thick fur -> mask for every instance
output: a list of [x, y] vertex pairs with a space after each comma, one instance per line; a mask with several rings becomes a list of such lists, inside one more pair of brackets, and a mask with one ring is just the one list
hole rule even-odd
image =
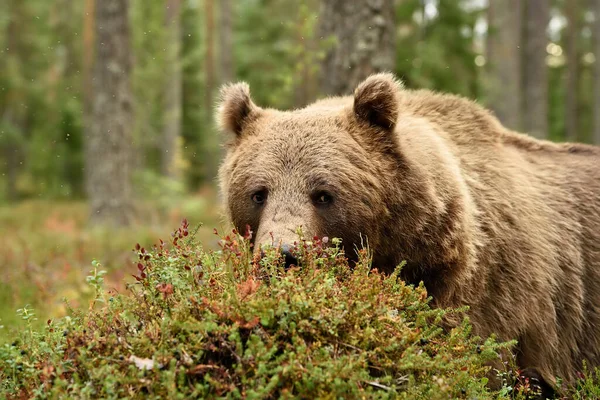
[[[328, 98], [302, 109], [286, 112], [259, 108], [252, 104], [246, 86], [233, 86], [225, 93], [220, 113], [222, 125], [237, 134], [220, 169], [220, 184], [230, 219], [239, 230], [250, 225], [257, 243], [294, 243], [296, 227], [301, 226], [306, 234], [341, 238], [350, 257], [355, 247], [368, 242], [374, 253], [374, 266], [389, 272], [403, 260], [409, 261], [403, 272], [405, 280], [417, 283], [422, 280], [438, 306], [470, 305], [469, 315], [478, 335], [497, 334], [501, 340], [518, 339], [517, 360], [521, 367], [535, 368], [551, 383], [556, 375], [571, 381], [586, 358], [592, 365], [600, 365], [600, 148], [581, 144], [559, 144], [537, 140], [504, 128], [494, 116], [474, 102], [454, 96], [402, 89], [391, 74], [379, 74], [360, 84], [353, 97]], [[331, 204], [315, 204], [314, 195], [325, 192], [331, 195]], [[263, 205], [253, 202], [252, 194], [258, 192], [269, 195]]]

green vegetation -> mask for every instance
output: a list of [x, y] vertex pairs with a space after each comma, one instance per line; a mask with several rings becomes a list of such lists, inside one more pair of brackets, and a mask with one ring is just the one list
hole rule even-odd
[[31, 322], [37, 329], [49, 318], [64, 316], [67, 310], [62, 299], [67, 298], [74, 309], [85, 305], [94, 292], [84, 279], [92, 269], [91, 260], [97, 259], [107, 271], [105, 287], [124, 292], [127, 279], [135, 270], [135, 265], [131, 263], [132, 245], [136, 240], [145, 245], [150, 244], [167, 234], [186, 215], [194, 224], [205, 220], [210, 228], [201, 228], [197, 236], [205, 245], [215, 248], [217, 240], [212, 233], [212, 227], [219, 227], [216, 196], [213, 190], [205, 190], [195, 195], [176, 195], [164, 189], [162, 195], [149, 191], [142, 192], [145, 198], [152, 198], [153, 202], [139, 201], [140, 212], [139, 223], [130, 228], [119, 230], [87, 226], [88, 206], [84, 201], [62, 201], [32, 200], [9, 206], [0, 206], [0, 327], [0, 344], [13, 341], [13, 329], [26, 327], [23, 321], [14, 311], [29, 303], [36, 311], [39, 320]]
[[[47, 320], [43, 330], [33, 329], [34, 311], [28, 306], [18, 312], [26, 326], [15, 340], [0, 347], [0, 397], [19, 398], [148, 398], [228, 397], [233, 398], [424, 398], [524, 398], [529, 389], [527, 383], [515, 381], [509, 367], [504, 372], [505, 386], [499, 393], [493, 393], [486, 389], [488, 362], [497, 358], [497, 352], [509, 345], [472, 336], [468, 319], [452, 330], [442, 329], [445, 318], [462, 318], [462, 310], [443, 310], [430, 308], [425, 288], [408, 286], [395, 274], [385, 276], [371, 269], [368, 251], [362, 250], [356, 268], [350, 268], [335, 240], [331, 247], [318, 240], [301, 240], [297, 250], [301, 268], [284, 269], [282, 261], [273, 248], [261, 259], [253, 257], [248, 240], [234, 232], [221, 238], [218, 250], [205, 250], [185, 220], [168, 243], [161, 241], [150, 250], [136, 244], [137, 270], [133, 280], [122, 293], [104, 286], [102, 265], [94, 261], [87, 280], [92, 294], [87, 311], [71, 309], [65, 318]], [[596, 393], [598, 389], [591, 374], [580, 386], [585, 393]]]
[[[322, 86], [323, 62], [340, 41], [335, 35], [321, 35], [320, 0], [297, 2], [286, 0], [129, 2], [130, 43], [134, 61], [131, 79], [133, 106], [131, 137], [132, 184], [137, 223], [120, 230], [88, 226], [91, 197], [86, 197], [89, 131], [96, 123], [87, 114], [95, 96], [93, 84], [98, 43], [94, 42], [98, 0], [9, 0], [0, 2], [0, 244], [0, 397], [173, 397], [191, 395], [257, 397], [300, 396], [387, 397], [399, 392], [410, 398], [513, 397], [528, 391], [527, 383], [515, 379], [509, 364], [502, 373], [506, 386], [498, 393], [485, 392], [485, 362], [505, 345], [471, 337], [468, 321], [449, 333], [440, 329], [445, 317], [461, 317], [459, 310], [430, 310], [424, 290], [369, 271], [367, 260], [351, 271], [336, 250], [325, 250], [317, 242], [303, 249], [304, 264], [302, 270], [282, 271], [273, 252], [262, 263], [252, 260], [246, 242], [233, 235], [219, 244], [211, 229], [219, 224], [216, 195], [205, 186], [214, 184], [217, 164], [221, 157], [213, 116], [218, 85], [231, 80], [247, 80], [258, 104], [280, 108], [295, 108], [328, 94]], [[487, 44], [502, 30], [519, 32], [525, 27], [503, 23], [491, 29], [494, 13], [487, 10], [491, 2], [405, 0], [394, 2], [395, 31], [393, 71], [411, 88], [426, 88], [465, 95], [493, 108], [500, 101], [492, 94], [495, 67], [510, 59]], [[558, 141], [569, 138], [569, 125], [577, 132], [570, 139], [600, 143], [600, 132], [593, 118], [600, 103], [594, 84], [600, 82], [598, 39], [600, 8], [562, 1], [549, 2], [550, 12], [539, 24], [547, 46], [540, 46], [549, 77], [540, 80], [549, 112], [532, 113], [548, 123], [547, 138]], [[142, 254], [142, 259], [131, 264], [132, 242], [140, 241], [136, 256], [184, 217], [208, 224], [189, 236]], [[589, 370], [571, 392], [576, 399], [600, 398], [597, 374]], [[164, 167], [169, 120], [178, 128], [171, 176]], [[521, 67], [511, 80], [532, 88], [535, 84], [521, 76]], [[529, 33], [507, 48], [526, 49]], [[175, 56], [166, 50], [178, 39], [182, 51]], [[181, 95], [170, 98], [169, 87], [180, 87]], [[177, 14], [176, 23], [166, 23], [169, 13]], [[509, 7], [508, 3], [497, 1], [495, 7]]]
[[[85, 33], [95, 26], [84, 1], [69, 3], [64, 0], [9, 0], [0, 3], [0, 152], [4, 158], [0, 164], [0, 201], [36, 198], [82, 198], [85, 194], [85, 141], [84, 102], [92, 84], [86, 83], [91, 73], [90, 55], [95, 44]], [[180, 159], [176, 163], [186, 186], [193, 190], [211, 181], [219, 158], [212, 114], [218, 86], [228, 80], [245, 80], [250, 84], [256, 103], [279, 108], [297, 107], [325, 95], [318, 86], [323, 60], [336, 41], [334, 37], [321, 37], [319, 33], [320, 1], [252, 0], [231, 3], [231, 26], [223, 26], [218, 18], [221, 4], [215, 1], [215, 16], [207, 15], [204, 1], [183, 0], [180, 11], [182, 88]], [[503, 59], [487, 52], [487, 2], [459, 1], [404, 0], [395, 2], [396, 39], [394, 72], [411, 88], [426, 88], [468, 96], [490, 106], [495, 105], [487, 87], [491, 84], [489, 66]], [[130, 6], [131, 44], [135, 60], [132, 76], [134, 107], [133, 147], [136, 153], [136, 169], [159, 173], [164, 146], [164, 127], [168, 114], [164, 91], [169, 82], [167, 49], [171, 38], [169, 28], [165, 23], [167, 10], [164, 2], [132, 0]], [[594, 53], [594, 11], [586, 5], [556, 1], [552, 3], [547, 42], [548, 84], [548, 138], [565, 141], [566, 119], [567, 36], [569, 25], [564, 22], [567, 10], [576, 8], [581, 23], [577, 35], [577, 79], [578, 141], [593, 142], [594, 90], [594, 67], [599, 56]], [[233, 61], [231, 77], [220, 76], [225, 68], [216, 55], [227, 53]], [[208, 41], [206, 27], [208, 18], [215, 19], [214, 41]], [[228, 48], [218, 40], [221, 30], [228, 31], [233, 40]], [[206, 76], [208, 64], [216, 70], [214, 76]]]

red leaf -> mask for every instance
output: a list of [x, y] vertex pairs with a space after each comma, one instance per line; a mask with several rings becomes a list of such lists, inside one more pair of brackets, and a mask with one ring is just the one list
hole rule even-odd
[[168, 283], [160, 283], [156, 285], [156, 289], [160, 292], [164, 294], [162, 295], [166, 298], [169, 295], [173, 293], [174, 289], [172, 284]]
[[237, 285], [237, 288], [240, 296], [242, 300], [255, 293], [258, 289], [260, 285], [260, 281], [257, 281], [252, 278], [250, 278], [250, 279]]
[[239, 325], [240, 328], [247, 329], [252, 329], [258, 325], [260, 320], [261, 319], [257, 316], [252, 319], [253, 320], [248, 321], [240, 320], [236, 321]]

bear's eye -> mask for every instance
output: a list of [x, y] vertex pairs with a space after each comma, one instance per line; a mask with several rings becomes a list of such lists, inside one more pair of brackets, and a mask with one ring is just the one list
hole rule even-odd
[[316, 205], [320, 205], [321, 206], [326, 205], [331, 203], [333, 199], [331, 195], [326, 192], [322, 191], [317, 193], [313, 196], [313, 200]]
[[261, 190], [256, 192], [251, 196], [252, 201], [256, 204], [261, 205], [266, 201], [267, 196], [267, 192], [265, 190]]

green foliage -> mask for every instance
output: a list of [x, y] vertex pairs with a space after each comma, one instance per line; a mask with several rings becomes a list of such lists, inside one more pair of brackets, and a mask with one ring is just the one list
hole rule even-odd
[[103, 276], [106, 275], [107, 271], [97, 269], [102, 266], [95, 259], [92, 262], [93, 269], [92, 274], [86, 277], [86, 282], [94, 288], [95, 294], [94, 301], [99, 302], [105, 302], [103, 288], [104, 284], [104, 280]]
[[[86, 277], [94, 275], [94, 267], [89, 261], [96, 259], [101, 265], [96, 270], [106, 270], [107, 274], [103, 276], [105, 288], [123, 291], [126, 283], [125, 278], [135, 271], [135, 266], [131, 264], [132, 236], [145, 245], [151, 243], [179, 222], [184, 214], [194, 222], [205, 221], [212, 226], [219, 226], [216, 193], [206, 191], [200, 196], [181, 196], [179, 192], [170, 191], [170, 204], [166, 195], [154, 200], [152, 192], [145, 190], [137, 204], [142, 213], [139, 223], [127, 229], [117, 231], [87, 226], [88, 210], [86, 203], [79, 201], [52, 201], [46, 200], [24, 201], [14, 205], [0, 205], [0, 326], [0, 345], [14, 341], [15, 329], [27, 329], [27, 324], [14, 311], [28, 303], [35, 311], [39, 320], [31, 322], [34, 329], [39, 329], [48, 318], [63, 317], [68, 311], [62, 299], [68, 297], [70, 306], [77, 308], [84, 307], [95, 298], [95, 289], [86, 282]], [[211, 227], [201, 227], [197, 237], [209, 246], [217, 246]], [[170, 187], [161, 187], [166, 192]]]
[[81, 85], [79, 81], [80, 51], [77, 34], [80, 29], [78, 21], [72, 15], [80, 15], [82, 6], [79, 2], [65, 7], [62, 0], [51, 2], [36, 0], [26, 2], [11, 0], [3, 3], [0, 22], [0, 114], [0, 153], [8, 155], [8, 162], [0, 164], [0, 171], [5, 174], [12, 171], [16, 180], [16, 188], [19, 196], [33, 196], [48, 195], [61, 197], [81, 194], [81, 170], [82, 148], [76, 144], [81, 142], [81, 123], [79, 114]]
[[166, 15], [164, 2], [153, 2], [134, 0], [131, 4], [131, 23], [132, 45], [135, 55], [135, 61], [132, 78], [133, 94], [134, 98], [139, 100], [134, 102], [135, 118], [134, 137], [136, 148], [141, 154], [144, 159], [144, 167], [151, 171], [159, 171], [161, 163], [161, 153], [163, 149], [162, 132], [164, 121], [164, 93], [167, 80], [165, 73], [168, 60], [168, 33], [165, 26]]
[[475, 25], [483, 10], [470, 8], [468, 1], [438, 2], [436, 10], [436, 16], [427, 17], [424, 4], [421, 0], [402, 1], [397, 8], [397, 19], [399, 26], [396, 69], [397, 74], [404, 79], [407, 86], [415, 88], [427, 88], [459, 94], [473, 98], [480, 96], [480, 69], [475, 63], [476, 52], [474, 44], [476, 40]]
[[368, 254], [363, 251], [357, 267], [350, 268], [338, 247], [325, 247], [321, 241], [301, 241], [297, 251], [302, 267], [285, 270], [275, 249], [270, 249], [261, 261], [253, 257], [249, 241], [233, 233], [222, 238], [219, 251], [204, 251], [185, 220], [169, 246], [162, 242], [149, 251], [137, 244], [138, 272], [128, 294], [101, 291], [101, 275], [97, 264], [88, 281], [106, 302], [93, 304], [88, 312], [72, 312], [68, 317], [48, 322], [43, 332], [24, 333], [16, 342], [0, 347], [0, 396], [47, 398], [79, 397], [186, 398], [190, 397], [267, 398], [365, 397], [370, 398], [492, 398], [486, 387], [486, 364], [506, 345], [473, 337], [468, 320], [448, 331], [443, 329], [443, 322], [448, 316], [461, 314], [461, 310], [443, 310], [430, 308], [425, 288], [408, 286], [395, 275], [385, 276], [370, 270]]
[[212, 120], [212, 114], [208, 115], [206, 111], [214, 109], [213, 104], [206, 105], [205, 87], [206, 81], [204, 72], [206, 47], [205, 28], [204, 23], [197, 23], [204, 18], [201, 8], [203, 2], [195, 1], [188, 1], [183, 3], [182, 16], [182, 71], [183, 87], [182, 122], [183, 154], [190, 167], [186, 171], [188, 187], [196, 188], [212, 180], [211, 172], [219, 158], [217, 133]]
[[[253, 96], [258, 104], [263, 104], [267, 106], [288, 107], [293, 105], [293, 71], [296, 61], [293, 54], [295, 33], [293, 21], [290, 17], [298, 14], [300, 4], [279, 0], [253, 0], [242, 2], [236, 2], [236, 13], [239, 17], [236, 21], [237, 30], [244, 33], [235, 37], [235, 59], [240, 61], [236, 66], [237, 77], [248, 81], [253, 89]], [[264, 13], [267, 8], [270, 13]]]
[[584, 362], [584, 367], [579, 380], [573, 393], [573, 399], [579, 400], [596, 399], [600, 398], [600, 369], [596, 368], [592, 371], [589, 370], [587, 365]]
[[[0, 3], [0, 171], [1, 190], [0, 200], [37, 197], [68, 198], [84, 196], [84, 126], [83, 122], [84, 72], [83, 38], [84, 2], [70, 3], [66, 0], [9, 0]], [[321, 96], [319, 85], [320, 65], [326, 50], [336, 39], [319, 37], [319, 1], [263, 0], [232, 1], [233, 49], [221, 49], [217, 38], [214, 52], [232, 51], [236, 79], [248, 81], [257, 104], [279, 108], [299, 107]], [[486, 102], [485, 56], [485, 4], [469, 1], [402, 0], [396, 3], [396, 72], [410, 88], [426, 88], [463, 95]], [[165, 3], [133, 0], [131, 4], [131, 32], [134, 63], [132, 81], [134, 104], [134, 144], [137, 170], [160, 172], [165, 116], [165, 92], [170, 37], [165, 20]], [[192, 190], [214, 181], [215, 167], [220, 157], [219, 141], [210, 112], [214, 107], [206, 101], [206, 41], [204, 3], [198, 0], [183, 0], [181, 6], [182, 121], [181, 126], [185, 185]], [[549, 137], [553, 140], [565, 140], [565, 52], [564, 27], [557, 23], [568, 2], [553, 2], [554, 21], [550, 34], [553, 44], [561, 46], [562, 55], [549, 55]], [[578, 105], [579, 140], [590, 142], [593, 118], [593, 38], [590, 33], [593, 16], [588, 7], [581, 5], [580, 55]], [[211, 86], [215, 89], [221, 82], [217, 61], [217, 76]], [[219, 15], [219, 1], [214, 14]]]

